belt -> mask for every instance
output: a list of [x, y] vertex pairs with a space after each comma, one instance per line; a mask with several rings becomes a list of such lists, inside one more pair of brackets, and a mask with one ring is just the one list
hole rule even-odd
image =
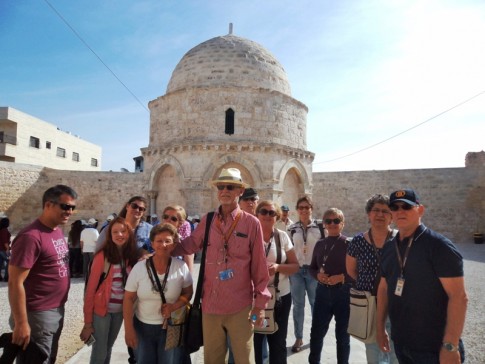
[[340, 283], [333, 285], [326, 284], [319, 282], [317, 283], [327, 288], [337, 288], [342, 286], [343, 284], [344, 283]]

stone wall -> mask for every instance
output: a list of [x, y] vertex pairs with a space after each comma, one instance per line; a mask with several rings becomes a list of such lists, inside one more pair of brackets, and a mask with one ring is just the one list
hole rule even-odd
[[468, 167], [462, 168], [407, 170], [338, 172], [332, 173], [314, 173], [313, 178], [313, 195], [315, 216], [321, 218], [326, 208], [337, 207], [344, 212], [346, 223], [344, 230], [349, 236], [368, 228], [367, 216], [364, 209], [366, 200], [374, 194], [379, 193], [388, 195], [393, 191], [403, 188], [413, 188], [420, 194], [422, 202], [426, 209], [422, 220], [424, 224], [458, 242], [473, 241], [473, 233], [478, 229], [483, 232], [485, 228], [485, 206], [482, 192], [485, 187], [485, 175], [483, 167], [479, 168]]
[[[388, 194], [394, 190], [407, 187], [416, 189], [420, 194], [426, 209], [423, 221], [426, 225], [458, 242], [470, 242], [475, 231], [485, 232], [485, 200], [483, 196], [485, 189], [485, 152], [467, 154], [466, 168], [374, 171], [335, 172], [313, 173], [313, 186], [314, 216], [320, 218], [327, 207], [337, 207], [342, 209], [346, 217], [346, 225], [344, 232], [350, 235], [368, 228], [367, 219], [364, 209], [366, 200], [375, 193]], [[142, 174], [115, 172], [81, 172], [56, 170], [29, 165], [0, 162], [0, 212], [10, 217], [13, 234], [37, 217], [41, 211], [41, 200], [43, 192], [48, 188], [59, 183], [69, 185], [77, 191], [79, 196], [76, 212], [74, 219], [86, 219], [93, 217], [102, 221], [112, 212], [119, 212], [124, 202], [134, 195], [141, 195], [148, 197], [147, 177]], [[293, 219], [295, 214], [294, 206], [290, 206]], [[284, 203], [287, 196], [283, 192], [282, 200]], [[197, 188], [193, 193], [201, 193]]]

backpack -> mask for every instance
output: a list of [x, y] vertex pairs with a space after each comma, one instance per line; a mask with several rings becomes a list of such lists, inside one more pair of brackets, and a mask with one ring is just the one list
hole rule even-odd
[[[105, 279], [109, 272], [111, 267], [111, 263], [108, 262], [106, 258], [104, 260], [104, 267], [103, 272], [99, 278], [99, 281], [96, 288], [95, 292], [97, 291], [102, 283]], [[85, 280], [84, 291], [86, 291], [87, 285], [91, 271], [92, 266], [94, 259], [93, 259], [89, 262]]]

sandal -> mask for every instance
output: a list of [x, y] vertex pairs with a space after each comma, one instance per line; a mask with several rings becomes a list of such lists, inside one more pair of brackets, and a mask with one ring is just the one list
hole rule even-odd
[[302, 339], [296, 339], [295, 343], [294, 344], [291, 349], [292, 352], [297, 353], [301, 351], [302, 349], [303, 343]]

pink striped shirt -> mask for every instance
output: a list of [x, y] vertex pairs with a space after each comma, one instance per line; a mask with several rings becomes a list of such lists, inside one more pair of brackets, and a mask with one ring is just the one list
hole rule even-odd
[[[237, 207], [230, 215], [226, 224], [217, 209], [210, 229], [202, 296], [202, 308], [204, 313], [215, 314], [231, 314], [239, 312], [244, 308], [250, 305], [260, 309], [265, 308], [270, 296], [267, 286], [269, 278], [263, 243], [262, 230], [258, 219]], [[203, 246], [207, 216], [204, 216], [193, 233], [174, 249], [173, 255], [190, 254], [200, 251]], [[222, 232], [227, 233], [239, 212], [241, 216], [228, 240], [227, 249], [224, 249], [224, 238]], [[219, 272], [232, 269], [233, 277], [227, 280], [220, 280]]]
[[124, 289], [122, 284], [122, 280], [121, 265], [119, 264], [112, 264], [111, 268], [113, 271], [113, 277], [111, 289], [111, 293], [108, 305], [108, 313], [122, 312], [122, 306], [124, 294]]

